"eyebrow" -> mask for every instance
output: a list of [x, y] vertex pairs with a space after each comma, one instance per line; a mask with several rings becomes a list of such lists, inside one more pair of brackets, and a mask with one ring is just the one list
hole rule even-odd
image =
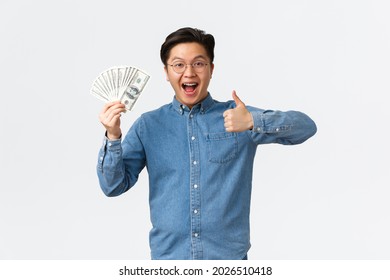
[[[193, 60], [195, 60], [201, 58], [206, 59], [204, 60], [208, 59], [203, 55], [199, 55], [193, 58]], [[185, 60], [183, 58], [175, 56], [175, 57], [172, 58], [172, 61], [176, 59]]]

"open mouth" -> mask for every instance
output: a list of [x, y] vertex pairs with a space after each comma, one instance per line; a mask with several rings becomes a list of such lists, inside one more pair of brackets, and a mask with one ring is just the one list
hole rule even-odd
[[198, 85], [198, 83], [184, 83], [182, 84], [182, 88], [183, 88], [185, 92], [190, 94], [194, 92]]

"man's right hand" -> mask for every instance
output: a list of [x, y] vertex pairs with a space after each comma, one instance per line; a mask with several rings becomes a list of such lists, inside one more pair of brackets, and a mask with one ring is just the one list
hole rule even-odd
[[121, 133], [120, 122], [121, 113], [126, 111], [125, 106], [124, 104], [120, 103], [120, 101], [115, 101], [106, 104], [99, 115], [99, 119], [107, 131], [107, 137], [111, 140], [119, 139], [121, 137]]

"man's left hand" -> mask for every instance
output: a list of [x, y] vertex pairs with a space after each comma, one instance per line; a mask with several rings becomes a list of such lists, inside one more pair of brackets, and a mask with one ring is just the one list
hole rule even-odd
[[224, 120], [224, 124], [226, 131], [231, 132], [240, 132], [252, 129], [253, 127], [253, 119], [251, 113], [247, 110], [246, 106], [240, 99], [236, 93], [233, 89], [232, 96], [236, 104], [236, 108], [227, 110], [223, 114]]

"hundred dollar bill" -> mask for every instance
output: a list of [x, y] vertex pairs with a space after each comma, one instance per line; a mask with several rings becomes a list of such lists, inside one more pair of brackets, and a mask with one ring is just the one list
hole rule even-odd
[[98, 98], [102, 100], [107, 102], [110, 101], [110, 97], [108, 96], [107, 92], [109, 92], [109, 87], [107, 84], [107, 75], [108, 74], [104, 73], [98, 77], [93, 84], [91, 89], [91, 93]]
[[133, 107], [148, 81], [150, 77], [149, 75], [135, 67], [129, 66], [116, 66], [108, 69], [103, 72], [97, 77], [93, 83], [90, 91], [92, 95], [106, 102], [119, 100], [126, 105], [126, 110], [130, 111]]
[[134, 106], [134, 105], [141, 94], [150, 77], [149, 75], [137, 69], [137, 70], [123, 94], [120, 100], [125, 106], [127, 111], [131, 111]]

